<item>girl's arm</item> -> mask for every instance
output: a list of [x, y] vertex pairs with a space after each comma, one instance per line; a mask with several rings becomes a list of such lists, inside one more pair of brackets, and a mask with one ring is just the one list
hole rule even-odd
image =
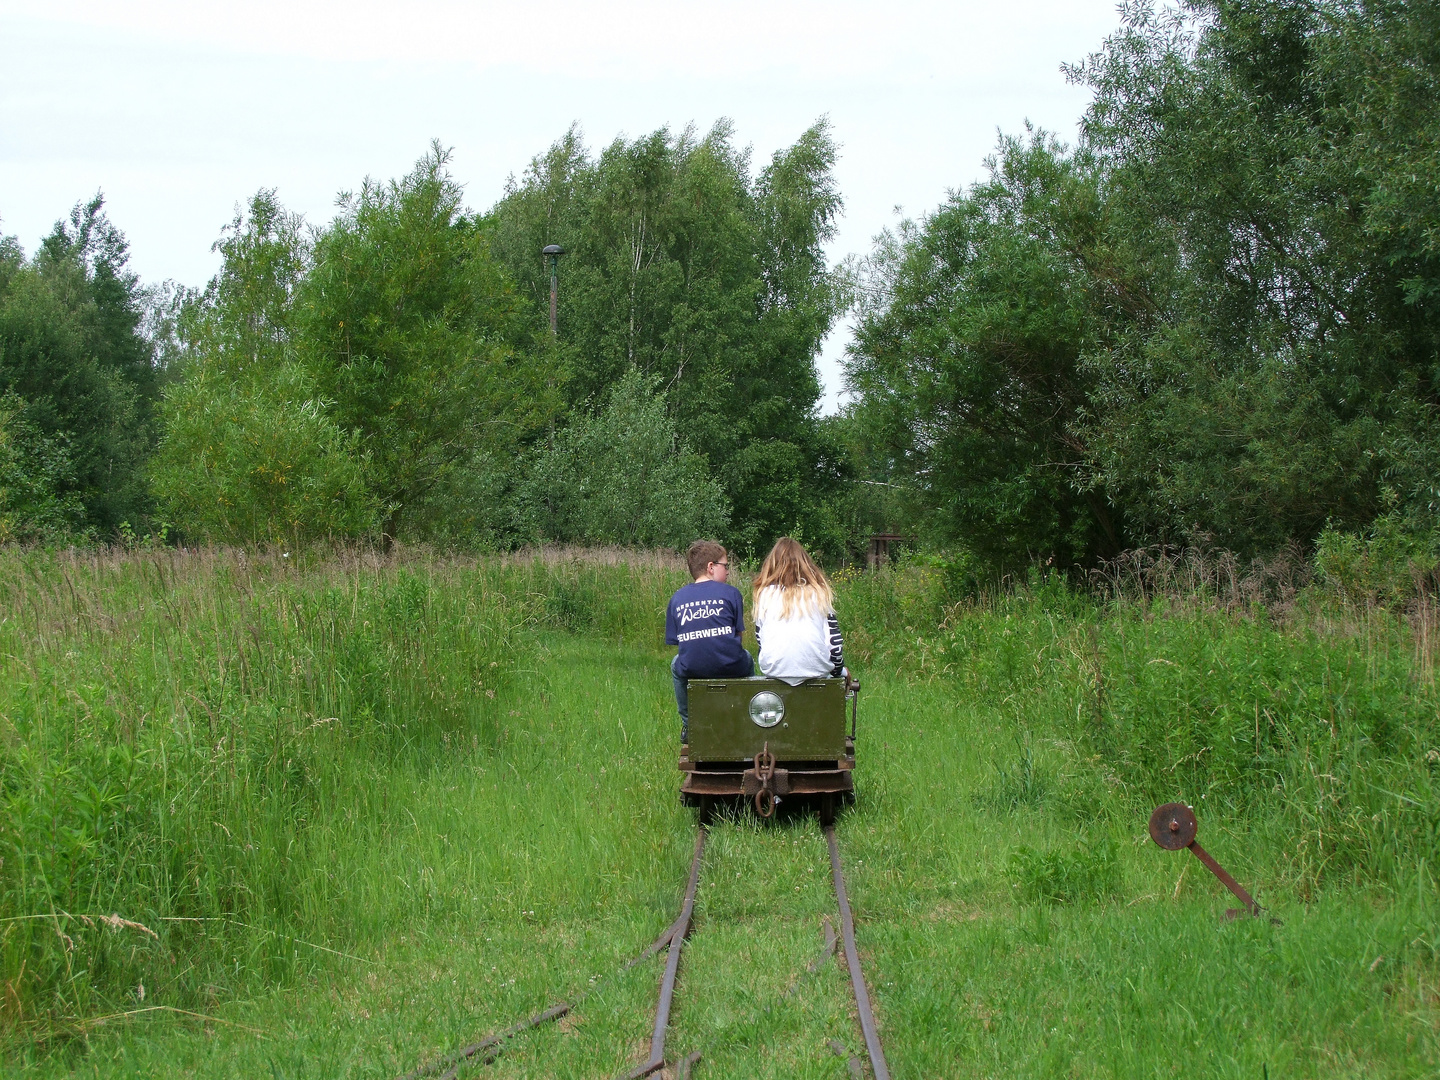
[[830, 650], [830, 659], [832, 666], [831, 677], [841, 677], [844, 671], [843, 652], [843, 639], [839, 628], [837, 616], [833, 612], [828, 615], [828, 627]]

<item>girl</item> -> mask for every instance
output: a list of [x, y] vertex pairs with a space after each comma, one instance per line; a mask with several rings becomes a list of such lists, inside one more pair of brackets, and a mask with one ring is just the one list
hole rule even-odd
[[798, 542], [788, 537], [780, 538], [769, 553], [753, 583], [754, 618], [759, 649], [759, 667], [763, 675], [796, 685], [810, 678], [849, 676], [843, 665], [843, 642], [833, 608], [833, 590], [825, 575]]

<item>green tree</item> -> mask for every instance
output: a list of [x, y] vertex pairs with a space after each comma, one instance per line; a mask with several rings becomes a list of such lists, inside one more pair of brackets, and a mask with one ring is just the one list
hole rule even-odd
[[166, 397], [166, 432], [154, 470], [156, 487], [175, 523], [197, 535], [250, 542], [314, 536], [398, 535], [408, 512], [415, 528], [458, 538], [436, 509], [459, 517], [470, 512], [452, 497], [477, 486], [469, 475], [489, 461], [509, 459], [543, 431], [554, 397], [550, 348], [532, 336], [528, 310], [489, 251], [487, 226], [462, 211], [460, 189], [447, 173], [448, 155], [436, 146], [404, 179], [387, 184], [367, 181], [358, 194], [341, 195], [341, 213], [331, 225], [311, 231], [279, 205], [272, 190], [259, 192], [217, 245], [223, 270], [177, 319], [185, 377]]
[[903, 484], [912, 513], [941, 540], [961, 543], [1001, 571], [1040, 557], [1068, 566], [1119, 552], [1124, 540], [1119, 516], [1094, 478], [1080, 426], [1091, 406], [1092, 381], [1080, 359], [1087, 351], [1103, 346], [1133, 300], [1122, 279], [1103, 273], [1109, 261], [1101, 239], [1104, 210], [1095, 174], [1085, 159], [1070, 155], [1039, 133], [1027, 140], [1003, 139], [987, 180], [879, 245], [869, 269], [867, 294], [847, 362], [847, 378], [860, 398], [853, 415], [887, 467], [876, 482]]
[[105, 217], [101, 195], [75, 207], [67, 221], [59, 222], [29, 260], [12, 238], [0, 240], [0, 394], [6, 394], [12, 421], [10, 439], [15, 452], [34, 460], [57, 461], [61, 446], [66, 464], [45, 470], [57, 500], [70, 507], [76, 499], [84, 511], [74, 527], [109, 535], [125, 520], [137, 525], [150, 508], [142, 470], [153, 441], [153, 411], [160, 387], [151, 344], [143, 332], [147, 295], [128, 265], [128, 248], [123, 234]]
[[1440, 265], [1435, 214], [1440, 134], [1440, 15], [1435, 7], [1379, 0], [1194, 0], [1177, 11], [1134, 2], [1103, 50], [1071, 73], [1095, 92], [1074, 154], [1006, 139], [993, 177], [879, 250], [873, 297], [865, 311], [851, 371], [872, 466], [891, 469], [942, 535], [963, 540], [998, 566], [1041, 555], [1084, 564], [1127, 544], [1210, 541], [1248, 554], [1315, 539], [1326, 526], [1353, 532], [1385, 514], [1428, 537], [1440, 513]]
[[603, 408], [579, 416], [536, 454], [529, 466], [519, 497], [520, 515], [527, 532], [536, 540], [682, 548], [697, 536], [719, 535], [728, 524], [728, 509], [720, 485], [709, 475], [705, 461], [678, 438], [674, 422], [667, 416], [664, 399], [653, 392], [650, 379], [632, 368], [620, 377]]
[[730, 124], [721, 122], [702, 138], [663, 129], [633, 142], [617, 140], [592, 159], [574, 128], [533, 164], [491, 212], [496, 253], [540, 312], [548, 301], [548, 274], [539, 254], [545, 244], [560, 243], [568, 252], [561, 263], [560, 347], [571, 407], [603, 397], [630, 369], [657, 381], [679, 433], [709, 461], [735, 511], [728, 539], [740, 549], [758, 549], [783, 532], [821, 515], [833, 481], [817, 416], [819, 387], [813, 359], [844, 303], [842, 280], [827, 267], [822, 247], [832, 236], [841, 203], [832, 178], [836, 149], [823, 120], [752, 176], [748, 153], [735, 148]]
[[365, 470], [371, 489], [385, 506], [384, 536], [397, 536], [405, 510], [422, 501], [482, 451], [509, 452], [543, 428], [554, 409], [549, 351], [535, 335], [531, 314], [490, 252], [489, 227], [462, 212], [462, 191], [447, 172], [448, 152], [436, 145], [405, 178], [384, 185], [367, 180], [358, 194], [341, 195], [341, 215], [316, 237], [312, 266], [298, 284], [296, 312], [299, 353], [329, 403], [329, 413], [343, 430], [356, 433], [369, 460]]
[[1387, 488], [1422, 515], [1438, 509], [1435, 411], [1440, 402], [1440, 312], [1435, 301], [1440, 265], [1435, 214], [1440, 113], [1440, 12], [1432, 5], [1370, 0], [1198, 0], [1170, 16], [1136, 3], [1104, 50], [1073, 73], [1096, 92], [1084, 124], [1084, 143], [1102, 162], [1118, 231], [1167, 256], [1145, 268], [1165, 315], [1154, 331], [1094, 360], [1102, 406], [1092, 430], [1095, 459], [1146, 538], [1203, 534], [1242, 550], [1265, 550], [1290, 539], [1312, 540], [1326, 524], [1361, 527], [1381, 510]]
[[379, 504], [367, 484], [366, 458], [358, 436], [342, 428], [333, 418], [311, 372], [297, 359], [295, 297], [312, 253], [300, 218], [283, 210], [271, 189], [260, 191], [214, 245], [222, 257], [222, 270], [180, 316], [178, 332], [184, 343], [183, 378], [168, 391], [163, 406], [164, 434], [152, 463], [152, 483], [170, 521], [188, 535], [222, 541], [260, 543], [365, 535], [378, 525]]

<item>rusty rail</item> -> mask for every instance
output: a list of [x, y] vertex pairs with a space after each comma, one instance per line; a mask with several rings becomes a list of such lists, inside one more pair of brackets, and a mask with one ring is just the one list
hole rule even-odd
[[482, 1063], [493, 1061], [503, 1051], [503, 1044], [515, 1035], [536, 1026], [559, 1019], [570, 1011], [570, 1006], [563, 1002], [466, 1047], [404, 1075], [398, 1080], [417, 1080], [445, 1070], [438, 1080], [454, 1080], [462, 1064], [467, 1060], [478, 1055]]
[[663, 1069], [666, 1036], [682, 947], [689, 932], [708, 827], [702, 824], [698, 828], [691, 869], [680, 916], [661, 939], [669, 938], [669, 954], [662, 979], [649, 1059], [625, 1075], [625, 1080], [639, 1080]]
[[854, 923], [846, 892], [838, 845], [833, 825], [824, 825], [824, 831], [828, 846], [834, 884], [841, 917], [842, 941], [862, 1030], [875, 1080], [889, 1080], [888, 1066], [885, 1059], [863, 974], [855, 940]]
[[[682, 950], [690, 931], [708, 829], [703, 823], [698, 828], [691, 867], [680, 915], [644, 952], [619, 970], [624, 971], [668, 946], [667, 962], [661, 980], [649, 1058], [623, 1075], [623, 1080], [640, 1080], [665, 1068], [665, 1045]], [[827, 841], [841, 925], [840, 933], [863, 1036], [875, 1080], [890, 1079], [859, 957], [837, 841], [832, 823], [822, 827]], [[439, 1080], [454, 1080], [464, 1062], [478, 1056], [482, 1064], [496, 1059], [510, 1037], [540, 1024], [558, 1019], [570, 1012], [571, 1005], [562, 1003], [403, 1076], [398, 1080], [417, 1080], [440, 1073]], [[806, 974], [814, 975], [834, 953], [837, 935], [827, 916], [824, 925], [826, 943], [819, 957], [807, 967]], [[696, 1050], [677, 1063], [677, 1077], [689, 1078], [702, 1053]], [[859, 1058], [849, 1057], [848, 1065], [851, 1076], [864, 1076]], [[830, 1046], [843, 1057], [849, 1056], [843, 1045], [832, 1039]], [[797, 989], [793, 985], [783, 997]]]
[[[646, 1062], [626, 1075], [626, 1080], [652, 1075], [664, 1067], [664, 1046], [681, 951], [689, 932], [707, 832], [703, 824], [698, 828], [690, 873], [681, 913], [645, 951], [602, 980], [601, 985], [659, 952], [668, 945], [669, 951], [662, 981], [650, 1056]], [[438, 1080], [455, 1080], [461, 1067], [469, 1060], [478, 1057], [479, 1063], [490, 1063], [503, 1052], [505, 1043], [515, 1035], [544, 1023], [559, 1019], [571, 1011], [572, 1005], [562, 1002], [544, 1011], [450, 1054], [441, 1057], [397, 1078], [397, 1080], [419, 1080], [439, 1074]], [[693, 1068], [702, 1058], [697, 1050], [680, 1061], [678, 1076], [688, 1078]], [[599, 987], [593, 986], [580, 998], [581, 1002]]]
[[[635, 1080], [652, 1075], [664, 1068], [665, 1041], [681, 949], [689, 930], [707, 828], [702, 824], [698, 829], [695, 853], [681, 914], [644, 955], [652, 955], [668, 941], [670, 952], [661, 985], [650, 1055], [645, 1062], [624, 1075], [623, 1080]], [[853, 915], [850, 908], [834, 825], [824, 824], [841, 924], [841, 938], [866, 1048], [875, 1080], [889, 1080], [889, 1072], [866, 985], [855, 939]], [[825, 945], [819, 957], [807, 967], [806, 974], [815, 974], [834, 953], [836, 945], [835, 931], [828, 918], [824, 921]], [[831, 1044], [842, 1057], [848, 1057], [848, 1067], [852, 1076], [864, 1076], [860, 1059], [848, 1055], [841, 1044], [832, 1040]], [[679, 1075], [687, 1076], [700, 1057], [698, 1050], [680, 1063]], [[798, 987], [791, 986], [782, 997], [787, 997]]]

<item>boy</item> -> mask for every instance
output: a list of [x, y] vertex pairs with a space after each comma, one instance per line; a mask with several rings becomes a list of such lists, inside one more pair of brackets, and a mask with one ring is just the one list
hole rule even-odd
[[738, 589], [727, 584], [729, 562], [725, 548], [714, 541], [697, 540], [687, 548], [686, 562], [693, 581], [675, 592], [667, 605], [666, 643], [680, 647], [671, 665], [676, 701], [682, 724], [682, 745], [688, 741], [688, 700], [686, 680], [693, 678], [747, 678], [754, 674], [753, 659], [740, 643], [744, 630], [743, 599]]

